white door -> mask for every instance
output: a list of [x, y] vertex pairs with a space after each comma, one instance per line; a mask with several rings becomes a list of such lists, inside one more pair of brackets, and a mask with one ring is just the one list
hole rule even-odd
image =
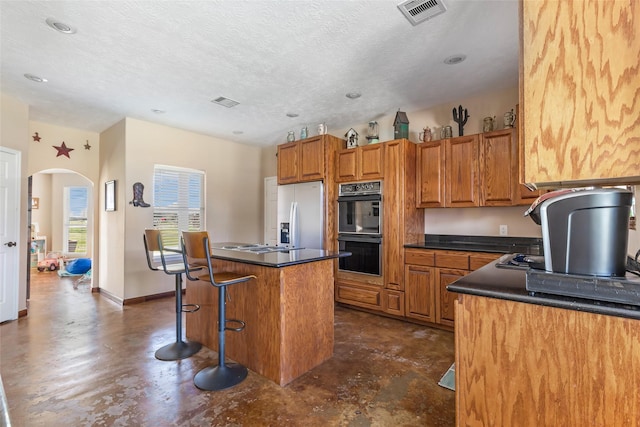
[[19, 177], [20, 153], [15, 151], [0, 147], [0, 322], [17, 319], [18, 315], [18, 279], [19, 275], [18, 264], [23, 247], [20, 243], [19, 220], [19, 204], [20, 184]]
[[265, 212], [264, 217], [265, 221], [264, 228], [264, 244], [276, 245], [278, 241], [277, 203], [277, 177], [273, 176], [274, 177], [268, 177], [264, 179]]

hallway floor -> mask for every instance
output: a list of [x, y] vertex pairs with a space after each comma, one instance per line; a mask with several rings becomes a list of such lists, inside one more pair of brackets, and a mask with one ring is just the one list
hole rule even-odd
[[339, 307], [335, 311], [335, 350], [331, 359], [283, 388], [251, 371], [244, 382], [233, 388], [216, 392], [201, 391], [193, 385], [193, 376], [202, 368], [217, 363], [217, 353], [205, 348], [191, 358], [170, 362], [156, 360], [154, 354], [156, 349], [175, 340], [174, 298], [168, 298], [122, 307], [92, 291], [86, 282], [74, 289], [72, 278], [59, 279], [56, 273], [33, 271], [29, 312], [27, 317], [0, 325], [0, 369], [14, 426], [399, 426], [454, 426], [454, 392], [436, 385], [454, 360], [454, 342], [452, 333]]

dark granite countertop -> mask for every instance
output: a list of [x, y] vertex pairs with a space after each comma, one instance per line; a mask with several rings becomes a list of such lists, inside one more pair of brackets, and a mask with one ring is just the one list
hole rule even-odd
[[301, 249], [263, 253], [258, 253], [225, 249], [221, 248], [225, 246], [242, 246], [242, 243], [226, 242], [212, 244], [211, 254], [212, 258], [276, 268], [280, 268], [292, 265], [350, 256], [351, 252], [338, 252], [315, 249]]
[[542, 255], [543, 251], [542, 238], [513, 237], [479, 236], [445, 235], [440, 235], [426, 234], [424, 242], [419, 242], [405, 245], [406, 248], [412, 248], [433, 249], [480, 252], [503, 253], [521, 253], [533, 255]]
[[640, 307], [632, 305], [555, 295], [536, 292], [530, 292], [526, 290], [526, 270], [497, 268], [495, 261], [463, 277], [446, 287], [450, 291], [465, 294], [508, 300], [526, 303], [594, 313], [636, 319], [640, 319]]

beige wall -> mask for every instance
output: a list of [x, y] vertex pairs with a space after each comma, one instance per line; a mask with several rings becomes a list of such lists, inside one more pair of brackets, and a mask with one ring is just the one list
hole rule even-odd
[[[100, 222], [97, 264], [94, 260], [94, 269], [97, 265], [100, 272], [98, 279], [94, 276], [93, 280], [100, 288], [116, 298], [124, 299], [125, 280], [124, 267], [125, 225], [125, 162], [126, 136], [125, 131], [126, 121], [122, 120], [100, 134], [100, 174], [97, 186], [98, 199], [97, 216]], [[104, 183], [112, 180], [116, 180], [116, 211], [105, 212], [105, 196]], [[101, 270], [100, 266], [105, 266]]]
[[[29, 127], [28, 120], [29, 110], [27, 105], [12, 97], [0, 93], [0, 144], [4, 147], [21, 152], [20, 179], [19, 238], [16, 248], [19, 254], [19, 265], [27, 266], [27, 251], [30, 239], [27, 221], [28, 172], [27, 167], [29, 159], [28, 145], [29, 139]], [[18, 311], [27, 309], [26, 298], [26, 268], [20, 268], [18, 276]]]
[[255, 242], [262, 240], [262, 199], [261, 148], [231, 142], [153, 123], [128, 118], [101, 134], [101, 192], [105, 180], [117, 179], [117, 211], [104, 213], [102, 206], [100, 216], [104, 226], [101, 231], [101, 264], [110, 266], [101, 276], [100, 286], [118, 298], [127, 299], [166, 292], [174, 290], [174, 278], [161, 273], [149, 271], [146, 263], [142, 236], [145, 228], [152, 227], [152, 207], [147, 208], [135, 207], [128, 202], [133, 198], [132, 185], [139, 181], [145, 186], [144, 195], [145, 202], [152, 204], [152, 191], [153, 169], [155, 164], [189, 168], [205, 171], [206, 176], [205, 189], [206, 212], [205, 225], [213, 241], [230, 241]]

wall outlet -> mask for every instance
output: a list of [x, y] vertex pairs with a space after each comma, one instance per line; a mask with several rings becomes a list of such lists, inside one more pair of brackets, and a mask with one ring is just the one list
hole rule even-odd
[[508, 226], [506, 225], [500, 225], [499, 228], [499, 232], [500, 236], [507, 236], [508, 234]]

